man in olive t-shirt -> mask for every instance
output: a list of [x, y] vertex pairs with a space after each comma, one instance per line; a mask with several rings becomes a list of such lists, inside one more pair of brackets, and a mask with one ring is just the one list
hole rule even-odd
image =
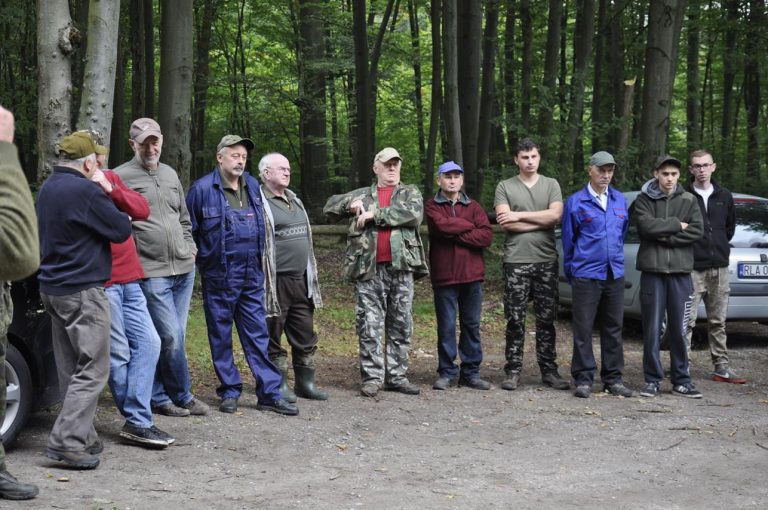
[[525, 334], [525, 318], [529, 295], [533, 297], [536, 320], [536, 344], [537, 359], [542, 375], [542, 382], [546, 385], [558, 389], [567, 390], [571, 385], [557, 371], [554, 322], [558, 303], [558, 266], [554, 230], [562, 215], [563, 206], [560, 186], [556, 180], [539, 174], [540, 153], [538, 143], [526, 138], [518, 144], [515, 160], [520, 174], [500, 182], [496, 188], [494, 204], [498, 223], [506, 232], [503, 266], [505, 282], [506, 354], [505, 379], [501, 385], [504, 390], [515, 390], [520, 382]]

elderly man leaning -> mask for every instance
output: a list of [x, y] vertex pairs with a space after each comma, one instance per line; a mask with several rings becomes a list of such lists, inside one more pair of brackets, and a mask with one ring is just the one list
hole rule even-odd
[[[0, 105], [0, 367], [4, 366], [8, 342], [6, 334], [13, 317], [13, 303], [11, 297], [9, 280], [18, 280], [33, 274], [39, 265], [39, 245], [37, 225], [32, 196], [20, 164], [17, 149], [13, 142], [15, 127], [14, 115]], [[21, 482], [11, 475], [6, 468], [4, 447], [0, 440], [0, 498], [14, 500], [24, 500], [34, 498], [39, 492], [38, 486]], [[4, 422], [6, 406], [6, 385], [5, 370], [0, 368], [0, 423]]]
[[356, 310], [356, 328], [359, 339], [359, 354], [363, 396], [376, 397], [380, 388], [414, 395], [419, 393], [419, 388], [407, 380], [408, 357], [413, 327], [412, 320], [413, 280], [428, 274], [422, 242], [418, 230], [423, 214], [423, 200], [417, 186], [404, 184], [400, 182], [401, 158], [396, 149], [387, 147], [374, 157], [373, 171], [378, 181], [369, 187], [330, 197], [323, 210], [326, 214], [336, 217], [351, 217], [347, 238], [345, 276], [355, 284], [357, 297]]
[[202, 278], [203, 300], [210, 346], [215, 370], [220, 382], [217, 393], [222, 400], [219, 409], [222, 413], [236, 412], [242, 389], [240, 373], [234, 362], [232, 343], [232, 325], [234, 320], [247, 362], [255, 379], [258, 399], [257, 409], [271, 411], [286, 415], [297, 415], [299, 411], [295, 405], [284, 400], [279, 390], [281, 375], [278, 369], [270, 360], [267, 352], [269, 337], [266, 321], [265, 296], [265, 276], [262, 264], [265, 241], [265, 231], [263, 207], [258, 181], [245, 172], [248, 151], [255, 147], [251, 140], [234, 135], [225, 135], [217, 146], [217, 166], [212, 172], [193, 183], [187, 195], [187, 204], [191, 217], [193, 237], [199, 248], [197, 262]]
[[572, 287], [575, 298], [572, 306], [573, 350], [571, 371], [576, 387], [574, 395], [581, 398], [590, 397], [596, 366], [592, 345], [592, 332], [595, 321], [599, 317], [601, 356], [600, 376], [605, 393], [630, 398], [634, 393], [621, 382], [624, 363], [622, 333], [623, 324], [624, 260], [624, 236], [628, 228], [629, 219], [626, 201], [622, 193], [610, 186], [617, 164], [610, 152], [600, 151], [591, 156], [587, 169], [589, 180], [586, 186], [569, 197], [565, 205], [562, 221], [562, 239], [565, 276]]
[[80, 132], [64, 137], [58, 144], [60, 160], [42, 186], [37, 197], [41, 258], [39, 278], [41, 299], [50, 316], [54, 351], [63, 405], [49, 436], [45, 456], [81, 469], [94, 469], [100, 464], [96, 454], [101, 450], [101, 444], [93, 425], [99, 394], [107, 382], [109, 370], [110, 306], [103, 286], [111, 275], [111, 257], [110, 242], [121, 243], [129, 238], [131, 231], [130, 217], [118, 209], [99, 185], [89, 180], [97, 170], [94, 142], [88, 134]]
[[153, 411], [168, 416], [206, 415], [209, 409], [207, 405], [193, 396], [185, 349], [186, 326], [194, 281], [194, 263], [197, 250], [191, 232], [191, 224], [185, 202], [183, 188], [174, 169], [159, 161], [163, 144], [163, 137], [158, 123], [151, 118], [140, 118], [131, 123], [129, 143], [135, 154], [134, 158], [114, 170], [127, 186], [143, 195], [149, 202], [151, 212], [148, 220], [133, 222], [134, 238], [146, 278], [140, 284], [155, 328], [161, 339], [161, 350], [155, 377], [152, 400]]
[[[269, 347], [269, 357], [281, 370], [282, 378], [280, 390], [286, 400], [294, 403], [297, 397], [318, 400], [327, 400], [328, 393], [318, 389], [315, 382], [316, 367], [314, 357], [317, 347], [317, 336], [314, 331], [313, 319], [314, 309], [322, 306], [310, 224], [302, 201], [288, 188], [291, 178], [290, 162], [282, 155], [274, 152], [263, 156], [258, 165], [260, 177], [263, 183], [260, 189], [264, 212], [266, 231], [265, 269], [266, 277], [267, 307], [270, 312], [267, 321], [270, 336]], [[287, 382], [287, 352], [281, 345], [281, 338], [284, 332], [290, 346], [295, 379], [294, 393], [290, 392]]]

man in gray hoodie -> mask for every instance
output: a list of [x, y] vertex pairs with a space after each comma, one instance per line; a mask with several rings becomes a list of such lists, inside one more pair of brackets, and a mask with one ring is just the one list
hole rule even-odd
[[654, 178], [646, 182], [634, 205], [640, 239], [636, 267], [641, 273], [640, 293], [644, 348], [643, 365], [646, 385], [639, 395], [646, 397], [654, 397], [660, 392], [660, 383], [664, 375], [659, 349], [665, 314], [667, 334], [670, 344], [672, 392], [677, 395], [692, 398], [701, 398], [702, 394], [692, 384], [689, 372], [687, 346], [685, 334], [691, 311], [693, 290], [691, 275], [693, 268], [693, 245], [703, 234], [703, 221], [696, 198], [679, 184], [681, 162], [672, 156], [664, 155], [657, 159], [654, 169]]

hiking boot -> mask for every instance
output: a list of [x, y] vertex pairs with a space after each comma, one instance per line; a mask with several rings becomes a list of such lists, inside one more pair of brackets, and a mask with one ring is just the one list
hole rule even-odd
[[397, 392], [410, 395], [418, 395], [420, 391], [419, 387], [405, 379], [401, 381], [396, 383], [390, 383], [385, 385], [383, 389], [386, 391], [390, 391]]
[[574, 392], [574, 396], [580, 398], [589, 398], [591, 395], [591, 386], [587, 385], [578, 385], [575, 390]]
[[557, 371], [553, 371], [542, 374], [542, 383], [547, 386], [560, 390], [569, 390], [570, 386], [569, 382], [561, 377]]
[[3, 468], [0, 472], [0, 498], [11, 500], [26, 500], [31, 499], [38, 495], [39, 491], [38, 487], [32, 484], [28, 484], [20, 482]]
[[687, 383], [685, 384], [673, 386], [672, 392], [673, 394], [685, 397], [690, 398], [698, 399], [703, 397], [702, 393], [697, 390], [692, 383]]
[[219, 407], [219, 412], [231, 414], [236, 412], [238, 407], [238, 398], [224, 398], [221, 403]]
[[299, 414], [299, 411], [296, 405], [288, 402], [284, 399], [280, 399], [273, 402], [267, 403], [263, 403], [259, 402], [256, 407], [257, 410], [266, 411], [271, 411], [280, 414], [290, 416], [295, 416]]
[[655, 382], [648, 382], [645, 386], [640, 392], [639, 395], [643, 397], [653, 398], [657, 396], [660, 392], [659, 383]]
[[120, 437], [130, 442], [139, 446], [154, 448], [166, 448], [169, 444], [167, 441], [158, 435], [149, 427], [138, 427], [128, 423], [126, 423], [119, 434]]
[[467, 378], [461, 377], [458, 382], [458, 387], [466, 387], [478, 390], [490, 390], [491, 386], [491, 383], [478, 377]]
[[744, 384], [747, 382], [747, 378], [740, 377], [729, 368], [727, 364], [717, 364], [714, 371], [712, 375], [712, 380], [719, 382], [727, 382], [737, 384]]
[[210, 409], [208, 405], [198, 399], [193, 397], [193, 399], [181, 407], [188, 410], [191, 415], [195, 415], [200, 416], [207, 415]]
[[97, 468], [100, 462], [96, 456], [84, 451], [82, 452], [67, 451], [57, 450], [49, 447], [44, 450], [44, 455], [49, 458], [66, 464], [72, 467], [89, 470]]
[[86, 447], [86, 452], [92, 455], [97, 455], [103, 452], [104, 448], [103, 441], [98, 437], [92, 444]]
[[520, 380], [520, 372], [511, 372], [506, 375], [504, 380], [501, 384], [501, 388], [509, 391], [516, 390], [519, 384]]
[[364, 383], [361, 388], [361, 395], [367, 397], [376, 397], [379, 390], [379, 386], [375, 384], [371, 383]]
[[440, 376], [434, 383], [432, 387], [435, 390], [445, 390], [454, 384], [455, 380], [454, 378], [450, 378], [442, 376]]
[[152, 411], [154, 414], [158, 414], [171, 417], [186, 417], [190, 415], [190, 410], [174, 405], [171, 401], [166, 403], [152, 406]]
[[153, 431], [152, 432], [162, 439], [166, 441], [169, 445], [173, 444], [176, 440], [173, 436], [163, 431], [154, 425], [149, 428]]
[[604, 385], [604, 393], [610, 394], [616, 396], [624, 397], [628, 398], [634, 396], [634, 392], [630, 389], [626, 387], [623, 383], [619, 382], [618, 383], [608, 384]]

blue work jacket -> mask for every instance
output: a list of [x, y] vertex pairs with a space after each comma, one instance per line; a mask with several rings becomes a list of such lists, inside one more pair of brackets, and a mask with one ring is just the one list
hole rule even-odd
[[[209, 174], [194, 182], [187, 193], [186, 200], [192, 225], [192, 236], [198, 248], [196, 263], [201, 275], [210, 278], [227, 278], [226, 213], [228, 205], [218, 167]], [[259, 243], [256, 254], [260, 258], [263, 251], [265, 236], [265, 228], [262, 203], [260, 193], [260, 186], [257, 180], [245, 172], [242, 177], [245, 183], [250, 205], [255, 214]]]
[[609, 266], [614, 278], [624, 277], [624, 237], [628, 228], [629, 218], [626, 200], [621, 192], [609, 187], [607, 207], [605, 212], [586, 186], [569, 197], [565, 204], [562, 222], [562, 238], [564, 261], [564, 273], [569, 282], [573, 277], [602, 280], [608, 279]]

